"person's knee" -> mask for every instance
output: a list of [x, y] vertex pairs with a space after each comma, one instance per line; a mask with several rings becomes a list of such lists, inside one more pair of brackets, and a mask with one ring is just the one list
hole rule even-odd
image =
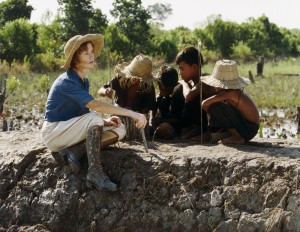
[[228, 113], [229, 108], [226, 104], [219, 102], [217, 103], [215, 103], [210, 106], [208, 112], [211, 116], [212, 117], [217, 118], [222, 117], [228, 114], [227, 111]]
[[88, 128], [93, 127], [91, 126], [95, 126], [97, 125], [102, 126], [104, 125], [104, 121], [100, 114], [99, 114], [95, 112], [91, 112], [89, 116], [90, 120], [89, 118], [89, 123]]
[[115, 132], [118, 134], [118, 140], [122, 140], [126, 135], [126, 128], [124, 124], [122, 123], [121, 125], [113, 130]]

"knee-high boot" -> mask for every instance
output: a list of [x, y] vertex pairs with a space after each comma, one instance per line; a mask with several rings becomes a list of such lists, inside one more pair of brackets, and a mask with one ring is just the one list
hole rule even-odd
[[117, 189], [117, 185], [110, 180], [106, 175], [104, 172], [103, 167], [101, 161], [101, 143], [102, 131], [103, 127], [98, 125], [96, 125], [89, 128], [88, 127], [86, 138], [86, 146], [89, 166], [86, 181], [87, 187], [90, 188], [93, 186], [100, 190], [102, 189], [106, 189], [110, 191], [116, 191]]

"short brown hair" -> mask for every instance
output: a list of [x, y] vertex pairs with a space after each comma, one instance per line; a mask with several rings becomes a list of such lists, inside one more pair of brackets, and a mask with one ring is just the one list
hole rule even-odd
[[83, 43], [82, 43], [79, 48], [78, 48], [74, 54], [70, 64], [71, 69], [72, 67], [73, 69], [76, 64], [78, 60], [78, 57], [82, 52], [87, 51], [88, 48], [87, 45], [92, 42], [88, 41]]
[[[194, 64], [199, 65], [199, 52], [195, 47], [191, 46], [185, 48], [177, 54], [176, 59], [176, 64], [178, 64], [183, 61], [184, 62], [190, 65]], [[201, 52], [200, 55], [200, 59], [201, 64], [200, 65], [203, 64], [203, 58]]]

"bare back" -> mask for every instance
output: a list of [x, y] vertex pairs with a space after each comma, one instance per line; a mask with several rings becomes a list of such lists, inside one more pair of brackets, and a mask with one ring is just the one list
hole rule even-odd
[[259, 118], [259, 113], [257, 108], [252, 98], [241, 90], [240, 89], [228, 90], [219, 89], [218, 94], [215, 95], [210, 97], [202, 102], [202, 106], [205, 111], [207, 111], [210, 105], [211, 105], [218, 102], [225, 102], [230, 105], [236, 108], [247, 120], [257, 124], [259, 124], [260, 119]]
[[227, 103], [238, 109], [243, 116], [249, 121], [259, 124], [260, 119], [259, 118], [259, 113], [257, 108], [254, 102], [251, 97], [242, 91], [240, 90], [225, 90], [224, 96], [226, 99]]

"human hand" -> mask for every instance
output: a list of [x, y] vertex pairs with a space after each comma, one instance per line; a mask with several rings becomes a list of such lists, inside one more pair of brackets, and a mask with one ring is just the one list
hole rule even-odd
[[108, 87], [105, 91], [105, 96], [109, 98], [112, 98], [114, 93], [114, 90], [113, 89], [109, 87], [109, 89]]
[[135, 120], [136, 124], [135, 124], [138, 129], [145, 128], [146, 124], [147, 124], [147, 120], [145, 116], [142, 114], [135, 112], [131, 111], [133, 112], [132, 117]]
[[121, 120], [120, 118], [116, 116], [113, 116], [105, 120], [103, 121], [105, 121], [105, 125], [108, 126], [112, 126], [119, 127], [121, 124]]

